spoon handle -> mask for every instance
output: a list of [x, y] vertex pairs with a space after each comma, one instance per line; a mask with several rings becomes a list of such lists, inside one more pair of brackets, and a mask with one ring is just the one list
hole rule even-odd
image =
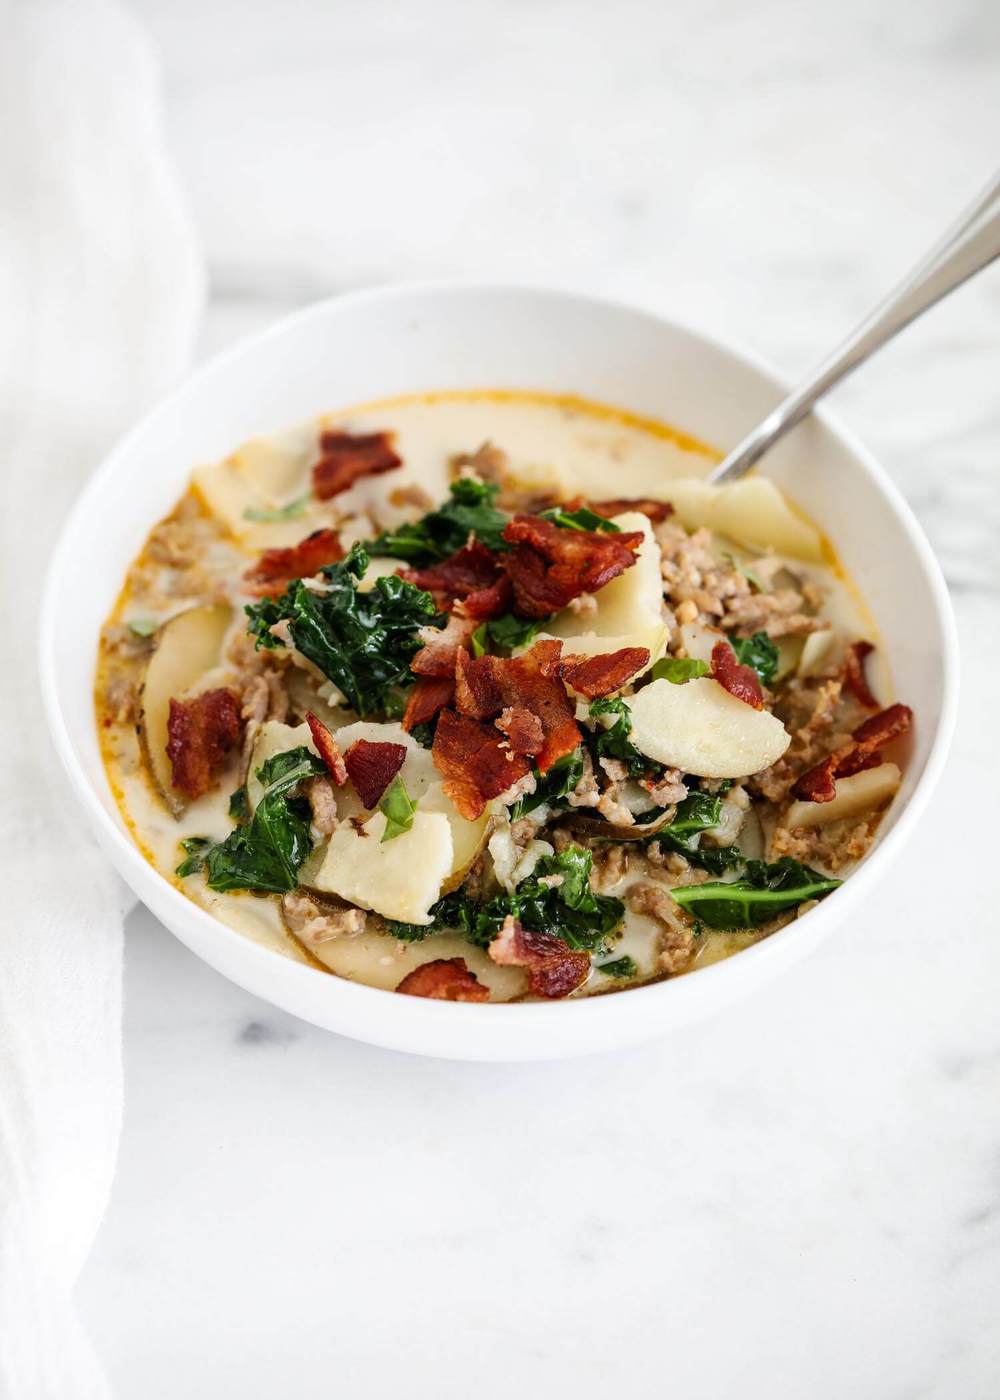
[[1000, 255], [1000, 173], [895, 290], [872, 311], [803, 384], [791, 392], [706, 478], [716, 484], [741, 478], [772, 445], [809, 413], [816, 401], [912, 321]]

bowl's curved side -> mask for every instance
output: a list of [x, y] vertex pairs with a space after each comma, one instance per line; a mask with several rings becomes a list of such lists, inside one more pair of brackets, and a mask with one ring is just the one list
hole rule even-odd
[[943, 768], [957, 707], [957, 645], [950, 603], [937, 563], [911, 511], [879, 466], [827, 413], [817, 414], [769, 456], [768, 471], [825, 528], [865, 591], [887, 643], [900, 696], [918, 696], [918, 726], [902, 799], [896, 802], [878, 846], [844, 886], [803, 920], [728, 961], [675, 981], [572, 1003], [481, 1008], [407, 999], [317, 973], [247, 941], [193, 904], [148, 865], [124, 829], [103, 773], [93, 720], [92, 691], [97, 635], [125, 573], [151, 524], [173, 505], [195, 464], [222, 456], [244, 438], [315, 416], [333, 406], [424, 389], [505, 387], [574, 392], [662, 418], [722, 447], [737, 440], [784, 392], [780, 380], [757, 361], [641, 310], [570, 293], [519, 287], [448, 284], [379, 289], [319, 303], [211, 362], [132, 430], [96, 472], [67, 520], [49, 567], [42, 607], [40, 670], [45, 707], [55, 746], [102, 845], [135, 892], [198, 955], [243, 987], [318, 1025], [392, 1048], [465, 1058], [514, 1059], [573, 1054], [636, 1041], [718, 1008], [814, 947], [871, 885], [912, 828]]

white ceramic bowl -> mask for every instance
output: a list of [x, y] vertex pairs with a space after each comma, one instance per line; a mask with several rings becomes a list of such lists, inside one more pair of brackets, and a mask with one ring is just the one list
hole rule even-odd
[[399, 996], [320, 973], [254, 944], [213, 919], [152, 870], [128, 836], [112, 798], [99, 757], [91, 693], [99, 629], [146, 534], [182, 493], [193, 465], [220, 458], [251, 435], [271, 432], [339, 406], [424, 389], [506, 387], [572, 392], [661, 418], [726, 449], [774, 405], [784, 386], [759, 364], [685, 328], [635, 309], [569, 293], [499, 286], [434, 285], [393, 287], [329, 300], [305, 310], [206, 366], [133, 430], [95, 473], [67, 523], [49, 570], [43, 612], [40, 673], [53, 740], [101, 844], [133, 890], [188, 947], [235, 983], [316, 1025], [387, 1047], [456, 1058], [509, 1060], [565, 1056], [636, 1042], [714, 1011], [815, 947], [886, 872], [939, 778], [953, 725], [957, 684], [957, 649], [950, 605], [938, 566], [910, 510], [875, 461], [826, 415], [814, 417], [768, 457], [765, 469], [825, 528], [869, 600], [887, 646], [896, 692], [916, 706], [916, 733], [905, 781], [873, 852], [841, 888], [801, 920], [735, 957], [682, 978], [614, 995], [563, 1003], [478, 1006]]

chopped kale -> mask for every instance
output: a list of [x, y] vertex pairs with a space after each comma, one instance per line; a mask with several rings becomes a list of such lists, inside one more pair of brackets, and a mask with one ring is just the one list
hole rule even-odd
[[681, 684], [693, 679], [706, 675], [711, 669], [707, 662], [691, 658], [677, 658], [667, 657], [655, 662], [651, 672], [651, 679], [656, 680], [665, 679], [675, 684]]
[[628, 979], [634, 977], [638, 971], [637, 966], [633, 959], [627, 955], [612, 961], [596, 965], [596, 970], [607, 976], [617, 979]]
[[203, 838], [193, 838], [181, 843], [189, 857], [177, 869], [177, 875], [186, 876], [205, 868], [209, 888], [219, 892], [237, 890], [282, 893], [295, 889], [300, 868], [311, 850], [309, 803], [295, 794], [302, 781], [325, 772], [324, 766], [305, 746], [272, 756], [255, 774], [265, 790], [249, 822], [236, 827], [225, 840], [215, 845]]
[[702, 792], [692, 792], [679, 804], [674, 819], [649, 838], [649, 843], [656, 841], [665, 847], [682, 855], [691, 863], [718, 875], [729, 869], [737, 868], [743, 864], [743, 856], [737, 846], [721, 847], [705, 847], [696, 838], [703, 832], [718, 825], [721, 817], [722, 795]]
[[607, 728], [600, 725], [589, 741], [592, 754], [596, 758], [603, 756], [616, 759], [624, 764], [630, 777], [655, 776], [663, 772], [663, 766], [640, 752], [629, 738], [632, 728], [631, 713], [627, 704], [621, 697], [597, 700], [591, 704], [589, 714], [595, 718], [606, 715], [615, 715], [615, 722]]
[[[618, 899], [593, 893], [590, 884], [593, 854], [573, 845], [559, 854], [540, 860], [533, 873], [510, 894], [502, 893], [482, 903], [457, 892], [443, 897], [430, 910], [434, 922], [429, 927], [386, 920], [387, 933], [408, 942], [445, 930], [461, 932], [470, 942], [486, 949], [510, 914], [519, 919], [526, 929], [552, 933], [573, 950], [600, 951], [623, 920], [625, 905]], [[558, 876], [562, 882], [553, 886], [543, 882], [543, 877]]]
[[777, 644], [763, 631], [754, 633], [750, 638], [728, 637], [740, 663], [752, 667], [757, 673], [762, 684], [769, 685], [773, 682], [779, 663], [779, 653]]
[[417, 629], [428, 625], [442, 628], [446, 619], [436, 611], [432, 596], [394, 575], [377, 579], [371, 591], [358, 592], [357, 585], [368, 567], [369, 557], [360, 545], [355, 545], [345, 559], [320, 569], [325, 591], [317, 592], [296, 579], [279, 598], [267, 598], [246, 607], [249, 633], [257, 638], [257, 647], [273, 648], [282, 644], [270, 631], [278, 622], [287, 622], [293, 645], [335, 684], [360, 716], [385, 711], [387, 706], [398, 708], [398, 690], [412, 683], [409, 662], [422, 645]]
[[471, 534], [491, 550], [502, 551], [509, 547], [503, 539], [503, 531], [510, 518], [495, 508], [493, 501], [499, 489], [495, 484], [480, 482], [472, 478], [461, 478], [450, 485], [450, 501], [416, 521], [404, 524], [395, 530], [383, 532], [365, 545], [371, 555], [395, 557], [416, 564], [425, 564], [446, 558], [463, 547]]
[[534, 791], [518, 799], [510, 808], [510, 820], [515, 821], [544, 804], [555, 810], [564, 809], [568, 804], [565, 797], [576, 788], [583, 773], [583, 754], [581, 748], [577, 748], [554, 763], [543, 777], [535, 770], [536, 785]]
[[685, 910], [710, 927], [719, 930], [751, 928], [766, 924], [779, 915], [809, 900], [822, 898], [840, 885], [840, 880], [829, 878], [788, 856], [772, 864], [757, 860], [747, 862], [743, 876], [735, 882], [718, 881], [670, 890], [673, 898]]
[[582, 508], [572, 511], [566, 511], [558, 507], [540, 512], [542, 517], [560, 527], [581, 531], [612, 533], [620, 533], [620, 527], [610, 520], [587, 508]]
[[228, 806], [228, 815], [240, 823], [249, 816], [249, 806], [247, 789], [245, 784], [237, 788], [231, 795]]
[[424, 748], [432, 749], [436, 727], [436, 718], [414, 726], [410, 731], [411, 737]]

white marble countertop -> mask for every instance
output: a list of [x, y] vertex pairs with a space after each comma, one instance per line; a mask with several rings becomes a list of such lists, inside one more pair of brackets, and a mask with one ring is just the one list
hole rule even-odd
[[[110, 1212], [80, 1287], [84, 1313], [120, 1396], [466, 1397], [647, 1395], [982, 1400], [1000, 1391], [999, 927], [992, 884], [1000, 609], [1000, 273], [959, 292], [836, 396], [836, 407], [884, 461], [922, 518], [953, 588], [966, 658], [959, 738], [935, 807], [867, 910], [811, 959], [724, 1016], [644, 1049], [576, 1062], [505, 1068], [416, 1060], [354, 1044], [296, 1022], [221, 980], [140, 909], [127, 922], [125, 1139]], [[202, 232], [212, 283], [204, 353], [316, 296], [380, 280], [451, 273], [522, 276], [620, 293], [752, 346], [795, 375], [863, 313], [986, 178], [996, 160], [1000, 11], [974, 0], [851, 0], [835, 6], [780, 0], [600, 4], [595, 0], [410, 5], [141, 0], [164, 65], [170, 139]]]

